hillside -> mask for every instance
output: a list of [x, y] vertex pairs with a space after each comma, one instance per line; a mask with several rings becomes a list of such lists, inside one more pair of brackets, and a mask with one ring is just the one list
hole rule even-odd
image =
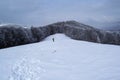
[[[44, 41], [37, 43], [26, 45], [15, 47], [10, 48], [6, 49], [1, 49], [0, 52], [0, 79], [3, 80], [119, 80], [120, 78], [119, 76], [120, 72], [120, 64], [118, 61], [120, 60], [120, 56], [119, 51], [120, 53], [120, 48], [119, 46], [100, 44], [82, 41], [74, 40], [62, 34], [56, 34], [46, 38]], [[55, 41], [53, 43], [52, 39], [53, 37]]]

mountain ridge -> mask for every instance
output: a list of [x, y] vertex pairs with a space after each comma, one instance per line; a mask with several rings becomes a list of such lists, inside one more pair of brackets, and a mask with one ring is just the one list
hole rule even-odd
[[2, 27], [1, 25], [0, 30], [0, 48], [4, 48], [14, 46], [26, 44], [33, 43], [41, 41], [47, 37], [48, 36], [58, 33], [62, 33], [73, 39], [78, 40], [88, 41], [97, 43], [110, 44], [120, 45], [120, 32], [117, 31], [117, 32], [101, 30], [88, 25], [83, 24], [73, 20], [72, 21], [68, 21], [60, 22], [55, 23], [44, 26], [38, 27], [33, 27], [33, 26], [30, 28], [18, 27], [14, 25], [13, 26], [11, 25], [12, 26], [7, 25]]

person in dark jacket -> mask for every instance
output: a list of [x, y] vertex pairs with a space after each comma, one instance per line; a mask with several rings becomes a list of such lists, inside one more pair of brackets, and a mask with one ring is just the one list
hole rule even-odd
[[52, 38], [53, 43], [54, 42], [54, 38]]

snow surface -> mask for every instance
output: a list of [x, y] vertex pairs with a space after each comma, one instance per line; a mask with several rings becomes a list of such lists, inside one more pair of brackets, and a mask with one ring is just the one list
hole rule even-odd
[[[120, 80], [120, 62], [119, 64], [120, 58], [120, 48], [119, 46], [100, 44], [82, 41], [73, 40], [69, 38], [62, 34], [56, 34], [47, 38], [41, 42], [37, 43], [31, 44], [15, 47], [5, 49], [1, 49], [0, 52], [0, 80]], [[56, 39], [55, 40], [53, 43], [52, 38]]]

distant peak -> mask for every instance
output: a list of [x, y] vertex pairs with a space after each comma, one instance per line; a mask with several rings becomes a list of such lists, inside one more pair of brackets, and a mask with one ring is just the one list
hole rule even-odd
[[80, 23], [74, 20], [70, 20], [68, 21], [64, 21], [67, 23]]
[[79, 22], [74, 20], [72, 20], [64, 22], [67, 24], [74, 24], [78, 25], [83, 24]]

